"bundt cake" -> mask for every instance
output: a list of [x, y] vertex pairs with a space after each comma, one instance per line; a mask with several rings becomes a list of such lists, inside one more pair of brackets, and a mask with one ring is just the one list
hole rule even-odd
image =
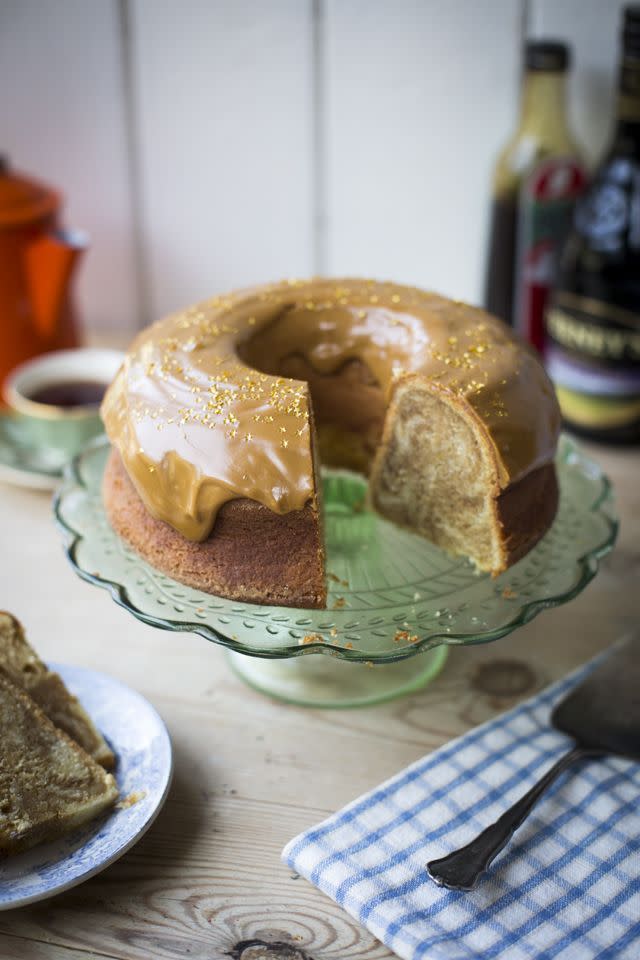
[[554, 390], [538, 358], [501, 322], [477, 308], [413, 288], [357, 279], [288, 281], [210, 299], [158, 322], [138, 335], [104, 400], [101, 413], [113, 448], [104, 477], [104, 503], [113, 528], [152, 565], [187, 585], [236, 600], [317, 608], [326, 604], [325, 565], [319, 463], [355, 470], [368, 475], [371, 505], [385, 517], [421, 535], [451, 553], [469, 557], [480, 570], [498, 574], [529, 551], [553, 523], [558, 498], [554, 459], [561, 420]]

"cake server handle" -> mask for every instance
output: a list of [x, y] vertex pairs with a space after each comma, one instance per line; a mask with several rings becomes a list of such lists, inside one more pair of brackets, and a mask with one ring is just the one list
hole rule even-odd
[[586, 757], [597, 755], [595, 751], [576, 745], [571, 751], [561, 757], [534, 786], [497, 820], [483, 831], [471, 842], [446, 856], [429, 862], [426, 867], [428, 875], [439, 885], [454, 890], [469, 890], [473, 889], [481, 875], [485, 872], [499, 852], [505, 847], [515, 832], [522, 824], [541, 795], [563, 771], [575, 762]]

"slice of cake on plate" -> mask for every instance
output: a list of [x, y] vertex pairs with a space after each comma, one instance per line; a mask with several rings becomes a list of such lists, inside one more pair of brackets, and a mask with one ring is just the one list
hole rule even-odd
[[58, 674], [49, 670], [27, 641], [24, 629], [18, 620], [7, 611], [0, 611], [0, 667], [13, 683], [22, 688], [36, 703], [56, 726], [65, 732], [101, 765], [107, 769], [112, 769], [115, 762], [114, 754], [77, 699], [69, 692]]
[[62, 730], [55, 726], [30, 696], [0, 670], [0, 856], [11, 854], [71, 831], [97, 816], [113, 805], [119, 795], [114, 778]]

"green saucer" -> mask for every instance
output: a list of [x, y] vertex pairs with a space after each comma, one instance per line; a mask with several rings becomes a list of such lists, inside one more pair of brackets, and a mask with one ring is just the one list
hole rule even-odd
[[61, 481], [65, 464], [65, 457], [56, 450], [31, 446], [26, 442], [25, 433], [19, 420], [9, 414], [0, 414], [0, 481], [34, 489], [53, 490]]
[[116, 601], [141, 621], [166, 630], [195, 632], [230, 649], [234, 668], [250, 685], [286, 701], [324, 706], [343, 706], [375, 702], [412, 690], [432, 677], [442, 664], [446, 646], [486, 642], [504, 636], [546, 609], [572, 600], [595, 576], [601, 558], [611, 550], [618, 529], [608, 478], [567, 438], [562, 438], [557, 463], [561, 494], [559, 510], [551, 530], [528, 555], [498, 578], [478, 574], [466, 559], [453, 557], [364, 508], [365, 480], [342, 471], [326, 471], [323, 477], [329, 596], [327, 610], [309, 610], [242, 603], [193, 590], [160, 573], [136, 555], [115, 535], [105, 516], [100, 493], [101, 480], [109, 448], [105, 441], [97, 440], [75, 459], [55, 500], [55, 515], [65, 534], [68, 557], [81, 578], [109, 590]]

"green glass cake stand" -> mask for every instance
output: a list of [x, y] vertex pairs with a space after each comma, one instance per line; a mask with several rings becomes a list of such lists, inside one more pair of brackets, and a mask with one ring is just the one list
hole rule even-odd
[[143, 622], [170, 631], [192, 631], [227, 648], [233, 669], [250, 685], [274, 697], [302, 705], [346, 707], [379, 702], [420, 688], [441, 669], [449, 646], [489, 642], [510, 633], [543, 610], [572, 600], [589, 582], [615, 541], [617, 525], [608, 478], [565, 436], [557, 453], [561, 503], [552, 529], [526, 557], [498, 578], [478, 574], [468, 560], [452, 557], [417, 536], [396, 527], [365, 507], [366, 482], [358, 476], [342, 471], [327, 471], [323, 476], [329, 597], [326, 610], [311, 610], [242, 603], [190, 589], [149, 566], [120, 540], [107, 521], [101, 500], [101, 481], [109, 447], [104, 438], [89, 445], [72, 463], [54, 502], [55, 515], [64, 534], [67, 556], [81, 578], [110, 591], [114, 600]]

